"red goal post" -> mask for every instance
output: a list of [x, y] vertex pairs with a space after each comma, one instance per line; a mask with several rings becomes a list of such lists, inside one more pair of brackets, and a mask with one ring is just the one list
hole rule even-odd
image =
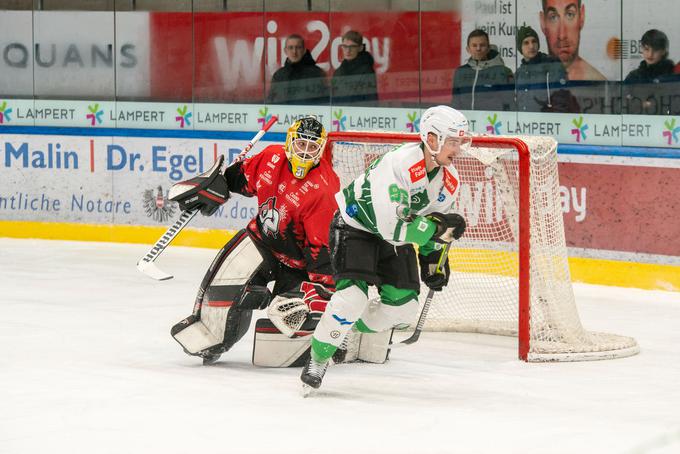
[[[469, 156], [458, 158], [454, 163], [461, 177], [459, 195], [454, 210], [466, 218], [468, 229], [463, 237], [452, 245], [449, 257], [452, 273], [448, 286], [435, 297], [425, 330], [474, 332], [518, 336], [518, 357], [525, 361], [577, 361], [631, 356], [640, 350], [633, 338], [609, 334], [588, 332], [582, 328], [575, 303], [569, 273], [559, 192], [556, 144], [553, 138], [530, 136], [474, 136]], [[421, 141], [418, 133], [403, 133], [340, 131], [329, 133], [325, 158], [330, 159], [344, 187], [379, 156], [403, 143]]]

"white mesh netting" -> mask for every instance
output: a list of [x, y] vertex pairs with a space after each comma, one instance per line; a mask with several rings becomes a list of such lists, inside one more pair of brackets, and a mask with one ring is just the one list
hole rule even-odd
[[[519, 242], [520, 206], [519, 153], [500, 137], [494, 137], [492, 144], [474, 144], [468, 157], [458, 158], [454, 163], [461, 177], [459, 195], [453, 210], [465, 216], [468, 227], [463, 237], [452, 245], [449, 256], [452, 273], [449, 283], [443, 292], [437, 294], [428, 314], [425, 329], [433, 331], [459, 331], [518, 336], [520, 303], [519, 298], [520, 279]], [[531, 361], [567, 361], [601, 359], [629, 356], [638, 352], [637, 342], [630, 337], [590, 332], [583, 329], [574, 300], [567, 257], [558, 179], [556, 141], [549, 137], [521, 136], [530, 151], [530, 194], [529, 297], [526, 301], [529, 307], [528, 345], [528, 353], [524, 359]], [[332, 132], [329, 139], [335, 169], [344, 187], [379, 156], [391, 150], [405, 139], [418, 141], [418, 135], [397, 135], [386, 133], [344, 133], [337, 139]], [[422, 288], [421, 301], [428, 289]]]

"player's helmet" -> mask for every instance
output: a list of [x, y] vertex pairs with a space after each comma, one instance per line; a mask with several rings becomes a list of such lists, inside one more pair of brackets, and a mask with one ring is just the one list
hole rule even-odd
[[291, 165], [291, 169], [294, 176], [299, 179], [304, 179], [310, 169], [318, 164], [322, 156], [327, 136], [326, 132], [322, 124], [313, 117], [305, 117], [298, 120], [288, 129], [285, 148], [286, 155]]
[[[442, 105], [429, 108], [422, 114], [420, 122], [420, 135], [423, 142], [433, 156], [439, 153], [445, 140], [450, 137], [457, 138], [461, 140], [461, 148], [465, 151], [470, 148], [471, 140], [468, 122], [465, 116], [460, 112], [448, 106]], [[436, 134], [438, 141], [438, 150], [432, 150], [427, 143], [429, 133]]]

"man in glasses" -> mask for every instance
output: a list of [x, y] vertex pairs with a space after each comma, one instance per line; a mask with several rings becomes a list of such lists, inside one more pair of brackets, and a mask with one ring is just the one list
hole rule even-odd
[[333, 75], [331, 83], [331, 100], [334, 105], [375, 105], [378, 99], [376, 75], [374, 68], [374, 60], [370, 53], [366, 51], [362, 36], [359, 32], [351, 30], [342, 35], [342, 43], [340, 47], [343, 55], [343, 60]]
[[[257, 198], [258, 210], [245, 228], [238, 233], [217, 255], [204, 278], [199, 295], [200, 311], [176, 324], [171, 333], [188, 354], [203, 358], [204, 364], [213, 363], [245, 334], [249, 327], [253, 310], [266, 308], [276, 295], [305, 296], [305, 301], [316, 304], [316, 312], [323, 310], [333, 284], [328, 243], [329, 226], [337, 207], [334, 195], [339, 189], [339, 180], [328, 161], [322, 159], [326, 138], [326, 131], [320, 122], [310, 116], [296, 121], [289, 129], [285, 145], [271, 145], [248, 159], [228, 167], [204, 192], [206, 197], [211, 197], [211, 186], [225, 188], [220, 193], [234, 193]], [[277, 363], [291, 357], [295, 353], [274, 350], [261, 365], [275, 366], [290, 365]], [[270, 292], [267, 286], [272, 280], [274, 284]], [[273, 344], [278, 348], [284, 343], [279, 341]]]
[[283, 67], [277, 70], [272, 77], [270, 91], [266, 102], [274, 104], [305, 105], [320, 105], [329, 103], [329, 90], [327, 85], [325, 72], [317, 65], [311, 54], [305, 47], [303, 37], [294, 33], [286, 38], [284, 52], [287, 57]]
[[[311, 356], [302, 373], [303, 393], [319, 387], [332, 357], [352, 328], [362, 333], [386, 332], [397, 326], [416, 322], [419, 288], [418, 263], [422, 282], [434, 291], [441, 291], [448, 281], [450, 271], [447, 252], [449, 243], [463, 235], [467, 223], [461, 215], [451, 212], [460, 184], [459, 175], [452, 162], [471, 145], [467, 119], [459, 112], [447, 106], [440, 105], [428, 109], [423, 113], [420, 123], [421, 142], [403, 144], [374, 161], [367, 170], [336, 195], [338, 209], [331, 224], [329, 242], [336, 289], [313, 334]], [[370, 285], [377, 286], [381, 301], [369, 304], [368, 289]], [[420, 247], [417, 255], [413, 246], [414, 242]]]

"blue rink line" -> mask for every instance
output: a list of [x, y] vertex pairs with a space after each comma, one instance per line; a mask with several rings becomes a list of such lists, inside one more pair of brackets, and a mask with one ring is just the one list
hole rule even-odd
[[558, 144], [558, 154], [571, 155], [608, 156], [632, 157], [637, 158], [653, 158], [680, 159], [680, 149], [676, 148], [633, 147], [621, 146], [600, 146], [588, 145]]
[[[256, 132], [229, 131], [141, 129], [127, 128], [104, 128], [70, 127], [18, 126], [0, 126], [0, 134], [51, 135], [98, 137], [104, 136], [117, 137], [168, 138], [174, 138], [228, 140], [240, 140], [247, 141], [251, 139]], [[561, 154], [570, 155], [615, 156], [642, 158], [653, 158], [680, 159], [680, 148], [664, 148], [642, 147], [560, 144], [557, 151]], [[267, 132], [263, 140], [278, 142], [285, 142], [286, 133]]]
[[[228, 140], [243, 140], [248, 141], [253, 138], [256, 132], [226, 131], [180, 130], [144, 129], [124, 128], [98, 128], [76, 127], [54, 127], [32, 126], [0, 126], [0, 134], [49, 135], [103, 137], [130, 137], [153, 138], [174, 138]], [[285, 142], [286, 133], [267, 132], [263, 140], [279, 142]]]

